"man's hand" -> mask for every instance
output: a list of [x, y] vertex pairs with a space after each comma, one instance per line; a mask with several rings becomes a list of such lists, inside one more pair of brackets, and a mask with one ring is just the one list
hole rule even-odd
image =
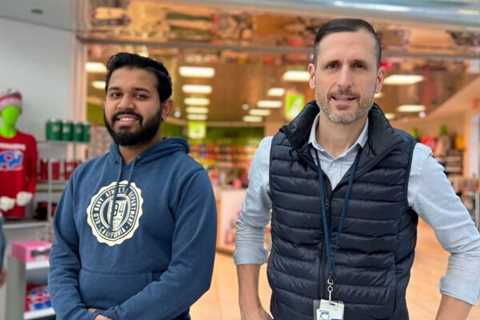
[[[102, 315], [97, 315], [99, 316], [96, 316], [95, 320], [113, 320], [109, 318]], [[94, 308], [89, 308], [88, 311], [92, 313], [93, 313], [98, 310]]]
[[241, 319], [244, 320], [272, 320], [272, 318], [264, 309], [260, 307], [260, 308], [254, 311], [251, 310], [248, 314], [243, 312], [242, 311]]
[[5, 270], [1, 270], [0, 273], [0, 289], [3, 286], [6, 281], [6, 272]]

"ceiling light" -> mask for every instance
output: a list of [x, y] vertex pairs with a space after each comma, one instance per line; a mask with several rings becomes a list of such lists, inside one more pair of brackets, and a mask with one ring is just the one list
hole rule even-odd
[[176, 118], [180, 118], [181, 116], [181, 111], [180, 110], [176, 110], [174, 113], [174, 117]]
[[396, 109], [400, 112], [420, 112], [425, 111], [425, 106], [423, 105], [401, 105]]
[[262, 108], [279, 108], [282, 106], [282, 102], [277, 100], [261, 100], [257, 102], [257, 107]]
[[103, 63], [99, 62], [87, 62], [86, 65], [86, 71], [90, 73], [106, 73], [107, 71], [106, 67]]
[[285, 89], [281, 88], [271, 88], [270, 90], [269, 88], [267, 95], [269, 96], [273, 96], [277, 97], [279, 96], [283, 96], [285, 92]]
[[407, 6], [396, 5], [372, 3], [356, 3], [352, 1], [334, 1], [333, 3], [335, 6], [347, 8], [351, 8], [365, 10], [385, 11], [392, 12], [408, 12], [412, 10]]
[[247, 115], [243, 117], [243, 121], [246, 122], [262, 122], [263, 120], [263, 118], [259, 116]]
[[95, 80], [97, 81], [92, 81], [91, 84], [95, 89], [104, 90], [105, 90], [106, 82], [102, 80]]
[[210, 104], [210, 100], [208, 98], [196, 97], [187, 97], [189, 98], [185, 98], [184, 103], [187, 105], [202, 106], [206, 106]]
[[248, 104], [244, 104], [241, 106], [243, 110], [247, 111], [250, 107]]
[[299, 71], [292, 70], [285, 72], [282, 78], [284, 81], [299, 82], [308, 82], [310, 78], [310, 74], [306, 71]]
[[392, 120], [395, 119], [396, 115], [393, 113], [386, 113], [385, 115], [388, 120]]
[[190, 120], [207, 120], [207, 115], [203, 114], [189, 114], [188, 116], [187, 114], [187, 119]]
[[205, 78], [212, 78], [215, 74], [215, 69], [210, 67], [200, 67], [184, 66], [180, 66], [179, 71], [180, 75], [184, 77]]
[[377, 92], [379, 93], [375, 93], [374, 98], [378, 99], [383, 97], [383, 93], [381, 92]]
[[257, 116], [269, 116], [271, 113], [271, 111], [267, 109], [251, 109], [249, 112], [250, 115]]
[[426, 112], [422, 111], [419, 113], [419, 117], [421, 118], [425, 118], [426, 116]]
[[423, 76], [419, 75], [397, 74], [396, 75], [392, 75], [387, 77], [384, 81], [384, 84], [389, 85], [409, 85], [417, 83], [423, 81]]
[[207, 114], [209, 111], [210, 110], [206, 107], [187, 107], [186, 110], [187, 113], [196, 114]]
[[197, 85], [187, 84], [182, 86], [182, 90], [184, 93], [195, 94], [210, 94], [212, 91], [212, 87], [209, 85]]

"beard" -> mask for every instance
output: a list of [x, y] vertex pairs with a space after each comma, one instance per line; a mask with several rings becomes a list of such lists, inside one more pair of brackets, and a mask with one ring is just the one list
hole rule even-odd
[[[374, 94], [370, 98], [366, 99], [358, 99], [358, 108], [352, 111], [343, 112], [337, 113], [333, 111], [329, 103], [329, 98], [324, 98], [323, 96], [317, 95], [316, 100], [318, 105], [320, 109], [328, 118], [332, 122], [336, 124], [347, 125], [351, 124], [362, 118], [366, 116], [373, 105], [374, 101]], [[349, 91], [345, 92], [341, 92], [341, 94], [348, 95], [354, 95], [352, 92]]]
[[[159, 109], [152, 118], [148, 119], [145, 122], [142, 116], [132, 111], [127, 111], [119, 112], [115, 114], [111, 117], [111, 121], [108, 122], [104, 111], [104, 122], [107, 130], [115, 143], [121, 146], [132, 146], [147, 143], [151, 141], [157, 134], [160, 129], [160, 127], [162, 120], [162, 108]], [[137, 131], [132, 132], [124, 129], [114, 130], [114, 124], [118, 117], [123, 114], [129, 114], [133, 115], [137, 117], [141, 128]]]

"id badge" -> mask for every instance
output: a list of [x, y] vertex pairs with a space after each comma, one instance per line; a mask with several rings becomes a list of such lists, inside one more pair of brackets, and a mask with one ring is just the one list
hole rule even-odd
[[314, 300], [314, 320], [344, 320], [344, 306], [343, 302], [339, 301], [330, 301], [322, 299], [323, 300]]

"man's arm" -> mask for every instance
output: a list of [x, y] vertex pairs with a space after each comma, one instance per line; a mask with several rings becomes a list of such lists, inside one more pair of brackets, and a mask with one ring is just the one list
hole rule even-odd
[[73, 178], [67, 185], [57, 208], [54, 225], [54, 242], [49, 256], [50, 262], [48, 281], [49, 290], [51, 295], [53, 306], [57, 315], [60, 319], [77, 320], [91, 320], [95, 319], [95, 315], [87, 310], [82, 300], [78, 290], [79, 284], [78, 279], [80, 267], [80, 262], [78, 252], [78, 237], [74, 219], [75, 210], [73, 192]]
[[437, 315], [436, 320], [463, 320], [467, 319], [467, 317], [472, 307], [473, 306], [465, 302], [446, 295], [442, 295], [442, 299], [439, 307]]
[[260, 300], [258, 293], [259, 273], [261, 265], [252, 264], [237, 265], [239, 288], [239, 301], [242, 320], [268, 320], [272, 319], [262, 306]]
[[[185, 311], [204, 293], [209, 289], [212, 275], [215, 252], [216, 230], [216, 219], [215, 200], [207, 173], [203, 170], [199, 170], [190, 177], [179, 191], [177, 208], [173, 208], [176, 220], [172, 246], [172, 258], [167, 270], [161, 275], [160, 279], [149, 284], [140, 292], [121, 304], [99, 313], [113, 320], [135, 319], [150, 320], [170, 320], [175, 318]], [[161, 232], [161, 225], [158, 230]]]
[[244, 320], [257, 320], [272, 319], [264, 309], [261, 304], [258, 293], [259, 272], [261, 264], [266, 263], [267, 253], [264, 247], [264, 230], [270, 219], [269, 214], [271, 207], [271, 200], [269, 194], [269, 161], [271, 142], [271, 138], [269, 137], [262, 140], [253, 159], [252, 166], [249, 173], [249, 186], [246, 193], [246, 197], [241, 210], [239, 219], [237, 222], [237, 234], [235, 256], [235, 261], [237, 267], [239, 286], [239, 302], [242, 318]]
[[412, 207], [427, 223], [431, 225], [440, 243], [450, 254], [447, 273], [441, 281], [440, 287], [442, 295], [442, 301], [437, 314], [437, 320], [452, 319], [465, 320], [471, 307], [480, 297], [480, 235], [466, 209], [460, 199], [455, 193], [440, 164], [432, 157], [429, 148], [418, 143], [415, 149], [409, 185], [409, 202]]

